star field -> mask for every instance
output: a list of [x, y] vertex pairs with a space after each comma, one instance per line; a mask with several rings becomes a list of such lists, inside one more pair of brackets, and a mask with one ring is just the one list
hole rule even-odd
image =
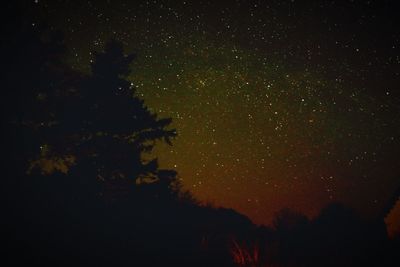
[[176, 169], [186, 188], [202, 201], [233, 208], [247, 215], [257, 223], [269, 223], [275, 212], [287, 206], [313, 216], [323, 206], [332, 201], [341, 201], [369, 214], [376, 212], [399, 184], [398, 176], [400, 169], [397, 155], [400, 147], [400, 102], [398, 89], [400, 78], [400, 38], [392, 3], [384, 1], [306, 1], [179, 1], [155, 1], [36, 1], [38, 15], [56, 29], [63, 28], [70, 53], [67, 60], [76, 68], [87, 70], [94, 50], [101, 50], [106, 41], [112, 38], [123, 41], [127, 52], [134, 51], [137, 56], [130, 79], [147, 105], [161, 117], [172, 117], [179, 134], [172, 146], [160, 146], [157, 150], [162, 166]]

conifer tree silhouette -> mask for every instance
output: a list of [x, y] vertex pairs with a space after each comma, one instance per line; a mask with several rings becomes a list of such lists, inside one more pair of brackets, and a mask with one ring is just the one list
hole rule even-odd
[[125, 55], [122, 44], [116, 41], [111, 41], [106, 44], [103, 52], [95, 53], [91, 75], [82, 78], [79, 88], [65, 93], [53, 108], [55, 119], [52, 133], [46, 141], [45, 147], [47, 156], [64, 160], [71, 175], [75, 177], [79, 176], [82, 183], [90, 183], [85, 185], [93, 190], [99, 183], [107, 184], [111, 187], [125, 187], [134, 186], [142, 181], [153, 182], [159, 182], [160, 178], [170, 181], [167, 187], [177, 179], [175, 171], [159, 170], [157, 158], [145, 159], [144, 154], [152, 152], [157, 140], [171, 145], [171, 139], [177, 135], [175, 129], [170, 129], [171, 118], [160, 119], [145, 106], [144, 101], [135, 95], [135, 88], [126, 78], [131, 72], [130, 65], [135, 57], [133, 54]]
[[[108, 176], [116, 175], [120, 175], [131, 178], [135, 180], [140, 176], [149, 174], [157, 176], [157, 168], [158, 166], [156, 158], [145, 163], [140, 155], [145, 152], [151, 152], [158, 139], [171, 145], [171, 138], [176, 136], [175, 129], [166, 129], [171, 123], [172, 119], [158, 119], [156, 114], [151, 113], [142, 100], [134, 95], [135, 91], [134, 87], [129, 82], [124, 79], [131, 73], [130, 64], [134, 58], [132, 54], [124, 56], [123, 51], [122, 44], [115, 41], [110, 41], [106, 46], [104, 53], [95, 54], [95, 59], [92, 65], [92, 76], [89, 80], [89, 84], [87, 93], [93, 105], [89, 106], [92, 109], [88, 111], [89, 118], [88, 122], [93, 122], [87, 127], [101, 136], [100, 139], [104, 139], [114, 143], [116, 151], [110, 151], [110, 147], [107, 148], [106, 154], [107, 160], [111, 165], [116, 166]], [[126, 150], [126, 153], [120, 153]]]

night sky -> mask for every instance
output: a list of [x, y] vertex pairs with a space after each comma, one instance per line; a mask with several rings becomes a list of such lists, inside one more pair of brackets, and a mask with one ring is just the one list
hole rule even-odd
[[64, 30], [68, 52], [67, 60], [77, 69], [87, 71], [94, 52], [102, 49], [105, 42], [112, 38], [122, 41], [127, 52], [135, 52], [137, 56], [130, 79], [137, 87], [137, 94], [145, 99], [146, 104], [161, 117], [171, 117], [179, 135], [172, 146], [160, 145], [155, 152], [159, 157], [162, 167], [176, 169], [184, 184], [199, 200], [234, 209], [249, 216], [255, 223], [270, 223], [275, 212], [285, 207], [313, 216], [325, 205], [333, 201], [340, 201], [370, 215], [377, 212], [400, 183], [400, 96], [400, 30], [394, 26], [398, 20], [394, 3], [386, 1], [183, 1], [40, 1], [34, 1], [34, 13], [52, 28]]

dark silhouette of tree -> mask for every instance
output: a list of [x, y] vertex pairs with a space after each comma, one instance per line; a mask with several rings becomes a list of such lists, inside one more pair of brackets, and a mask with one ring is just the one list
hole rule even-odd
[[[35, 20], [28, 10], [30, 5], [35, 5], [33, 1], [16, 1], [5, 4], [5, 15], [1, 19], [6, 19], [4, 37], [5, 42], [1, 43], [2, 59], [2, 88], [1, 93], [2, 139], [2, 175], [1, 198], [2, 214], [1, 233], [8, 250], [4, 254], [10, 256], [16, 252], [20, 255], [11, 259], [17, 266], [20, 261], [36, 261], [41, 258], [44, 263], [50, 255], [37, 248], [52, 248], [58, 235], [58, 240], [68, 240], [61, 237], [67, 233], [62, 231], [64, 225], [60, 223], [64, 220], [62, 205], [55, 208], [57, 204], [64, 202], [61, 193], [67, 191], [63, 188], [63, 181], [58, 179], [48, 180], [36, 173], [27, 176], [29, 161], [42, 153], [41, 146], [51, 133], [50, 129], [54, 121], [56, 107], [60, 105], [63, 101], [62, 97], [58, 97], [65, 88], [71, 87], [75, 80], [70, 78], [76, 74], [62, 62], [65, 50], [62, 34], [48, 30], [44, 25]], [[7, 265], [7, 256], [1, 260]], [[57, 250], [51, 250], [55, 256]]]
[[[129, 260], [127, 249], [149, 252], [161, 247], [168, 237], [168, 231], [177, 232], [163, 226], [160, 222], [171, 216], [176, 222], [178, 213], [173, 211], [180, 200], [181, 187], [175, 171], [159, 169], [157, 158], [151, 157], [151, 152], [158, 141], [171, 144], [171, 139], [176, 136], [175, 129], [170, 129], [171, 119], [160, 119], [147, 108], [142, 100], [135, 95], [135, 89], [127, 79], [134, 55], [125, 55], [121, 44], [113, 40], [106, 44], [104, 51], [95, 54], [90, 75], [81, 75], [76, 86], [64, 86], [62, 91], [56, 94], [46, 94], [45, 100], [52, 116], [52, 122], [37, 130], [37, 134], [41, 137], [40, 152], [35, 160], [31, 161], [30, 173], [40, 172], [56, 178], [58, 182], [49, 187], [57, 192], [57, 196], [49, 196], [56, 204], [47, 213], [56, 213], [62, 209], [59, 222], [65, 221], [74, 222], [69, 225], [56, 223], [65, 226], [64, 233], [69, 233], [65, 239], [70, 241], [72, 247], [75, 242], [80, 248], [74, 252], [87, 251], [85, 257], [118, 265], [116, 258], [122, 263]], [[96, 258], [96, 250], [104, 252]], [[48, 184], [48, 178], [43, 178], [44, 183]], [[65, 175], [55, 175], [58, 171]], [[75, 228], [70, 225], [80, 225]]]
[[87, 77], [83, 77], [78, 88], [69, 88], [54, 96], [43, 92], [44, 101], [50, 101], [46, 105], [50, 110], [44, 114], [49, 114], [53, 118], [39, 119], [47, 124], [38, 134], [44, 136], [41, 146], [41, 153], [32, 166], [44, 169], [46, 163], [65, 172], [69, 171], [72, 176], [77, 175], [91, 184], [100, 183], [108, 186], [107, 190], [116, 189], [124, 184], [128, 187], [132, 187], [142, 182], [160, 182], [160, 178], [164, 177], [166, 181], [175, 182], [173, 172], [159, 171], [157, 158], [145, 159], [145, 154], [149, 155], [157, 141], [165, 142], [171, 145], [171, 138], [176, 137], [175, 129], [168, 129], [171, 123], [171, 119], [160, 119], [147, 108], [142, 100], [135, 96], [135, 87], [125, 78], [131, 73], [130, 66], [135, 55], [125, 55], [121, 44], [115, 41], [107, 43], [103, 52], [96, 53], [92, 65], [92, 73]]
[[388, 239], [385, 226], [384, 224], [377, 224], [375, 220], [365, 220], [352, 209], [341, 204], [337, 203], [333, 203], [323, 209], [313, 223], [313, 237], [314, 249], [319, 256], [319, 264], [323, 264], [326, 266], [376, 266], [381, 264], [385, 266], [390, 266], [383, 255], [387, 254], [387, 249]]

